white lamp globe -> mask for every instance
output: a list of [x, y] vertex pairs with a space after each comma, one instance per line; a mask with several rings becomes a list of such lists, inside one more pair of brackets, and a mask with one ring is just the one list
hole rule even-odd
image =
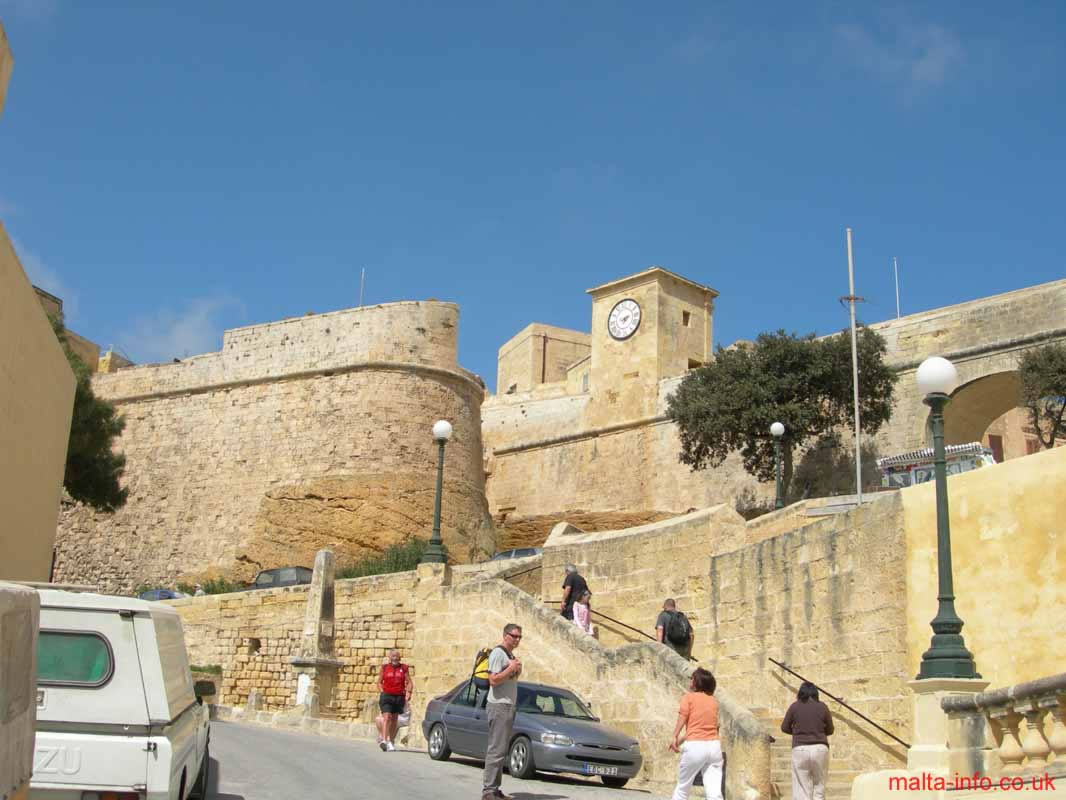
[[453, 430], [452, 425], [446, 420], [438, 420], [433, 426], [432, 431], [434, 440], [439, 441], [447, 441], [451, 437]]
[[779, 438], [784, 435], [785, 427], [782, 423], [778, 422], [774, 422], [770, 427], [770, 431], [773, 436]]
[[959, 384], [958, 374], [953, 364], [945, 358], [939, 357], [931, 357], [922, 362], [916, 373], [916, 380], [919, 391], [923, 396], [938, 393], [950, 395]]

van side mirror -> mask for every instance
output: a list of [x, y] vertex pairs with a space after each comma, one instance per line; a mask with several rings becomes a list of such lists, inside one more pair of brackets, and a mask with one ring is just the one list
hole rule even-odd
[[214, 682], [210, 680], [199, 680], [194, 683], [194, 693], [198, 701], [202, 702], [204, 697], [209, 697], [216, 694], [216, 686]]

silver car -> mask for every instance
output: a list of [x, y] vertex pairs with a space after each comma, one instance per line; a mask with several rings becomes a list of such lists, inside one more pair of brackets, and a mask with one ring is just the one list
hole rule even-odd
[[[620, 788], [639, 772], [643, 761], [638, 742], [633, 738], [609, 729], [600, 722], [577, 696], [565, 689], [539, 684], [518, 682], [516, 717], [506, 764], [511, 776], [528, 779], [537, 771], [599, 776], [606, 786]], [[435, 760], [445, 760], [453, 753], [483, 759], [486, 753], [488, 724], [485, 708], [485, 691], [479, 691], [470, 679], [429, 703], [422, 725], [430, 757]]]

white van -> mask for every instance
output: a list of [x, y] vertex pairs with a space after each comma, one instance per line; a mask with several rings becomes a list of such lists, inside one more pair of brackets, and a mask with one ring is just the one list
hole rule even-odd
[[37, 800], [181, 800], [206, 797], [208, 777], [208, 710], [197, 695], [211, 693], [211, 681], [192, 684], [180, 618], [174, 609], [159, 603], [119, 597], [41, 589], [40, 630], [38, 644], [37, 731], [30, 799]]

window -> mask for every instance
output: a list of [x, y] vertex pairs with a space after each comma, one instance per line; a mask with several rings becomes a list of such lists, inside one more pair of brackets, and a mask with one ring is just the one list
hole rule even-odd
[[690, 319], [691, 315], [689, 311], [682, 311], [682, 322], [684, 327], [689, 327], [690, 323]]
[[1003, 443], [1002, 436], [990, 434], [989, 433], [988, 438], [989, 447], [992, 451], [993, 457], [996, 463], [1001, 463], [1004, 461], [1003, 454]]
[[1034, 438], [1025, 438], [1026, 455], [1030, 455], [1039, 452], [1040, 448], [1040, 445], [1038, 440]]
[[468, 681], [457, 694], [454, 700], [455, 704], [472, 707], [475, 705], [477, 689], [473, 681]]
[[84, 686], [92, 688], [104, 686], [114, 674], [114, 662], [110, 645], [104, 637], [97, 633], [66, 631], [49, 631], [41, 630], [38, 641], [38, 683], [44, 685]]

